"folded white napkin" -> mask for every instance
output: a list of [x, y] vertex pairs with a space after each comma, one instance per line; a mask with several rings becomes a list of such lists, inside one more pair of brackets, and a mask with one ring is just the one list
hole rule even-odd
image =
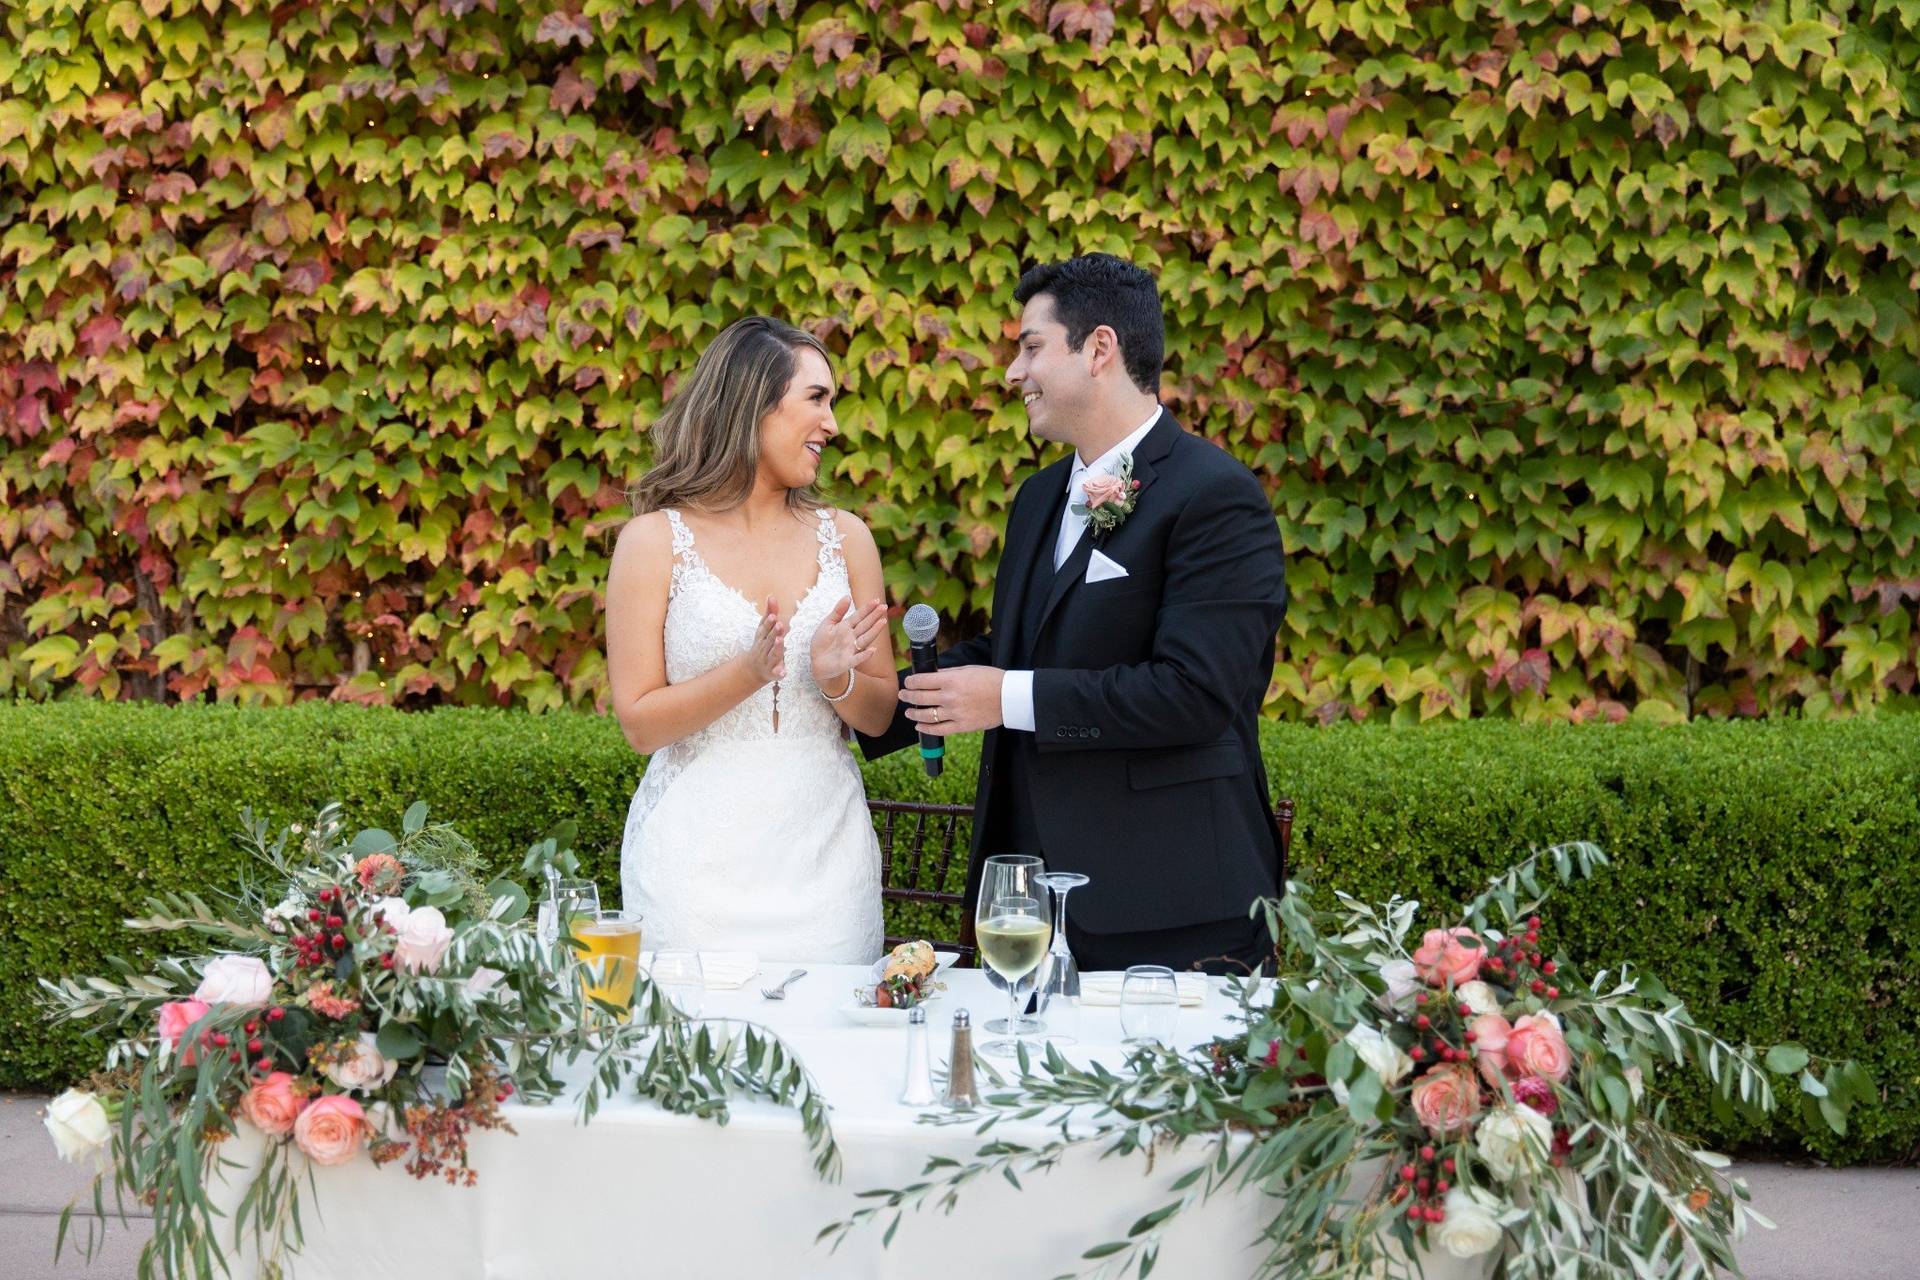
[[[1080, 1004], [1090, 1006], [1117, 1006], [1120, 1002], [1121, 990], [1126, 975], [1122, 972], [1096, 972], [1082, 974]], [[1179, 1002], [1182, 1006], [1199, 1005], [1203, 1003], [1207, 989], [1207, 975], [1196, 973], [1180, 973], [1175, 976]]]
[[705, 986], [710, 989], [736, 989], [752, 979], [759, 970], [758, 955], [752, 952], [733, 952], [701, 951], [700, 957]]

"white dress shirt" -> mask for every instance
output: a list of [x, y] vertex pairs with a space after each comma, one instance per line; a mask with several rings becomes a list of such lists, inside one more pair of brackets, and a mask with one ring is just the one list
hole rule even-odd
[[[1053, 563], [1056, 571], [1067, 559], [1086, 530], [1087, 518], [1084, 512], [1075, 513], [1073, 499], [1082, 478], [1090, 472], [1116, 470], [1120, 456], [1133, 452], [1160, 418], [1162, 410], [1157, 404], [1152, 415], [1141, 425], [1090, 465], [1076, 452], [1067, 487], [1069, 499], [1062, 514], [1053, 554]], [[1001, 693], [1002, 725], [1007, 728], [1031, 732], [1036, 730], [1032, 688], [1034, 674], [1030, 670], [1004, 671]]]

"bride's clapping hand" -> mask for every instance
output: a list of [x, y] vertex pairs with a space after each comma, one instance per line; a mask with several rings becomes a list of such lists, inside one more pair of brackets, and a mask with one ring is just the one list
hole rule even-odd
[[845, 682], [848, 672], [859, 666], [875, 653], [886, 624], [886, 607], [883, 601], [874, 601], [855, 614], [851, 597], [842, 599], [823, 621], [814, 636], [811, 647], [811, 665], [816, 684], [837, 688]]
[[743, 656], [757, 682], [762, 685], [785, 678], [784, 660], [787, 624], [780, 618], [777, 601], [771, 596], [766, 599], [764, 610], [750, 647]]

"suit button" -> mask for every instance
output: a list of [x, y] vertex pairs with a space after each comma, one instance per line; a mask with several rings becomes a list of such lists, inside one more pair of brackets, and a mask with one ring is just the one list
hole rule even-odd
[[1062, 727], [1056, 727], [1056, 737], [1060, 738], [1064, 738], [1068, 736], [1068, 732], [1066, 728]]
[[1100, 736], [1100, 728], [1096, 726], [1089, 729], [1089, 736], [1094, 739], [1098, 739]]

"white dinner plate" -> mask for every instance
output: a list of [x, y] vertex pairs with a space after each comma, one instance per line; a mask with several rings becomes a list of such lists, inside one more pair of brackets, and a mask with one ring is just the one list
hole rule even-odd
[[[850, 1021], [862, 1026], [875, 1027], [906, 1027], [911, 1010], [899, 1008], [884, 1008], [864, 1006], [850, 1000], [839, 1007], [841, 1013]], [[937, 995], [915, 1006], [929, 1008], [939, 1003], [942, 997]]]

